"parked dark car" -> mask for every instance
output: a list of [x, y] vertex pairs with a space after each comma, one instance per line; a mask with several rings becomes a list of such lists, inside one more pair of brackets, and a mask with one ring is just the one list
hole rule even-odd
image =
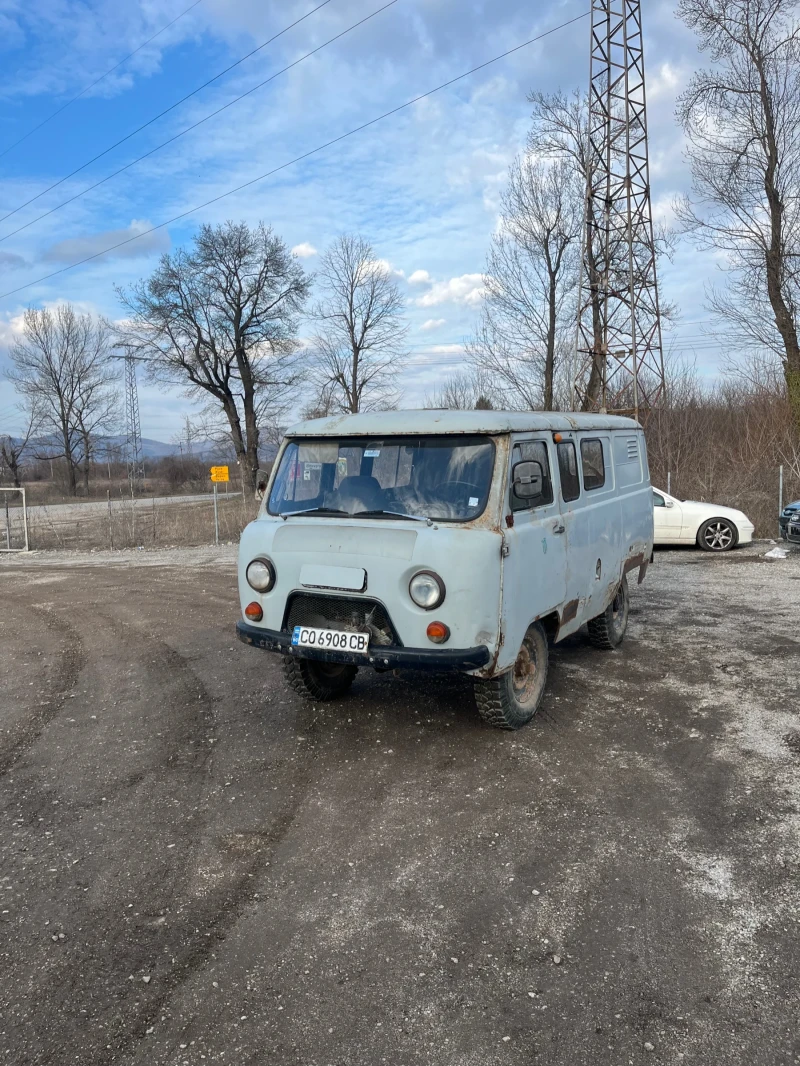
[[787, 505], [781, 513], [779, 519], [780, 534], [783, 539], [787, 539], [787, 530], [791, 519], [794, 518], [800, 521], [800, 500]]
[[795, 513], [791, 514], [789, 520], [787, 528], [787, 542], [800, 545], [800, 508]]

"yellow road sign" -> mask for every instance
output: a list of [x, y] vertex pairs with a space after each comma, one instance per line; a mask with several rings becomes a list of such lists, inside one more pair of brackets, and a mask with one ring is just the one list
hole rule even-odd
[[213, 466], [210, 469], [211, 482], [229, 482], [229, 466]]

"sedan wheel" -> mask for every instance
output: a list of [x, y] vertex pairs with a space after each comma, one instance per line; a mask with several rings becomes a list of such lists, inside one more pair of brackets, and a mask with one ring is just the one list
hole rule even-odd
[[738, 541], [738, 530], [733, 523], [725, 519], [712, 519], [701, 525], [697, 538], [698, 545], [704, 550], [714, 552], [722, 552], [727, 551], [735, 547]]

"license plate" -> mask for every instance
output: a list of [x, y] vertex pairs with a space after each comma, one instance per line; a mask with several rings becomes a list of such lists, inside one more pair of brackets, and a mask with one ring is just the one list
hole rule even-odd
[[317, 648], [327, 650], [336, 650], [367, 654], [369, 649], [369, 634], [354, 632], [303, 626], [294, 626], [291, 645], [298, 647]]

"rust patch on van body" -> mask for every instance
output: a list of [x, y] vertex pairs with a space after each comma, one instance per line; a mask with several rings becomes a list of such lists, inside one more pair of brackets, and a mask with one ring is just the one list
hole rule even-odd
[[629, 557], [626, 561], [623, 568], [623, 573], [626, 574], [632, 570], [643, 565], [645, 558], [643, 552], [640, 552], [635, 555]]
[[561, 624], [562, 626], [571, 621], [577, 616], [580, 601], [577, 599], [573, 599], [567, 603], [564, 607], [561, 618]]

